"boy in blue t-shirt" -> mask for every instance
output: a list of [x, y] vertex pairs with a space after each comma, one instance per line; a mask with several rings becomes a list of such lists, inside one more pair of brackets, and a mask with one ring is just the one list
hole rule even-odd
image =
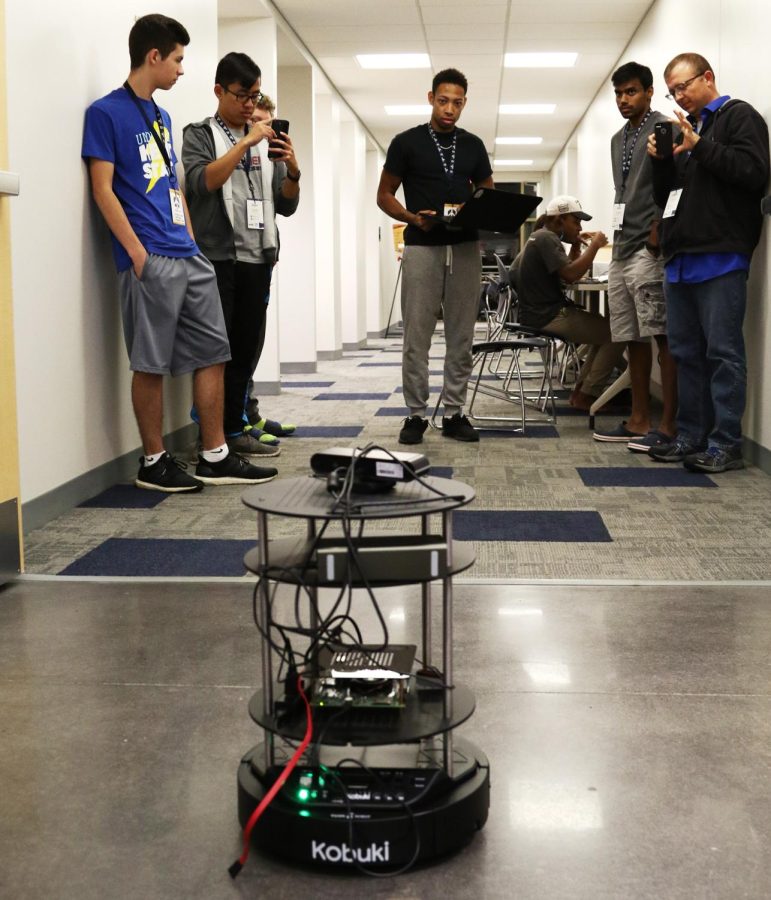
[[[278, 470], [253, 466], [228, 449], [222, 428], [223, 370], [230, 353], [214, 271], [195, 243], [185, 200], [176, 178], [170, 118], [153, 100], [155, 90], [169, 90], [183, 73], [182, 62], [189, 35], [178, 21], [155, 13], [138, 19], [129, 33], [131, 71], [124, 85], [91, 105], [86, 115], [82, 154], [87, 161], [94, 199], [112, 234], [113, 250], [118, 274], [124, 334], [132, 372], [132, 402], [144, 449], [135, 483], [138, 487], [167, 492], [199, 492], [205, 483], [220, 484], [258, 483], [274, 479]], [[194, 477], [185, 472], [186, 466], [164, 450], [162, 435], [162, 377], [193, 372], [194, 400], [199, 412], [203, 447]]]

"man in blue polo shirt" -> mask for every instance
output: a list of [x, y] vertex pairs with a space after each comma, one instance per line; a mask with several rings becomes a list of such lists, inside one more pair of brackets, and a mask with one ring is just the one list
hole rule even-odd
[[713, 70], [703, 55], [683, 52], [670, 61], [663, 74], [669, 93], [685, 113], [675, 110], [681, 133], [671, 154], [659, 155], [654, 134], [648, 138], [647, 151], [653, 162], [654, 197], [664, 210], [661, 228], [661, 244], [665, 265], [665, 289], [670, 350], [677, 364], [679, 400], [676, 437], [671, 442], [649, 450], [650, 457], [663, 462], [683, 462], [687, 469], [715, 473], [742, 468], [742, 423], [746, 394], [746, 357], [742, 329], [746, 303], [746, 284], [751, 256], [759, 240], [762, 223], [760, 204], [769, 176], [769, 140], [766, 122], [750, 104], [719, 93]]
[[[170, 117], [152, 100], [155, 90], [169, 90], [183, 73], [182, 62], [189, 35], [179, 22], [156, 13], [137, 19], [129, 35], [131, 71], [124, 85], [91, 105], [86, 115], [82, 154], [87, 161], [94, 199], [111, 232], [121, 299], [124, 334], [132, 371], [132, 400], [144, 450], [135, 484], [140, 488], [169, 492], [195, 492], [210, 484], [258, 483], [276, 478], [276, 468], [256, 468], [228, 449], [222, 428], [223, 368], [230, 355], [214, 271], [195, 243], [186, 204], [175, 175]], [[194, 477], [186, 472], [186, 466], [165, 451], [163, 443], [163, 375], [193, 373], [194, 399], [200, 415], [203, 447]]]

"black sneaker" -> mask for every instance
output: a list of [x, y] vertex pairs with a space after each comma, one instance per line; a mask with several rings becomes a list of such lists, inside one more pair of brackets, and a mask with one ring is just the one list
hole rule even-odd
[[406, 417], [399, 435], [398, 442], [402, 444], [420, 444], [423, 440], [423, 435], [428, 425], [428, 421], [423, 417], [416, 415]]
[[457, 413], [451, 417], [443, 417], [442, 422], [442, 435], [457, 440], [467, 442], [479, 442], [479, 434], [473, 427], [466, 416], [459, 413]]
[[156, 463], [148, 466], [144, 465], [144, 457], [140, 458], [140, 465], [135, 484], [138, 488], [153, 490], [169, 493], [188, 492], [200, 492], [204, 487], [203, 483], [186, 472], [187, 465], [165, 451], [163, 455]]
[[653, 459], [660, 462], [683, 462], [686, 456], [700, 452], [700, 448], [692, 444], [683, 438], [678, 437], [658, 447], [653, 447], [648, 450], [648, 455]]
[[687, 455], [684, 460], [684, 467], [692, 471], [698, 471], [708, 473], [717, 473], [744, 468], [741, 447], [720, 448], [711, 446], [704, 451]]
[[230, 453], [223, 460], [213, 463], [207, 461], [200, 455], [196, 470], [196, 477], [201, 481], [207, 484], [221, 485], [236, 484], [257, 484], [270, 481], [277, 477], [278, 471], [272, 467], [259, 467], [251, 465], [242, 457], [234, 453]]

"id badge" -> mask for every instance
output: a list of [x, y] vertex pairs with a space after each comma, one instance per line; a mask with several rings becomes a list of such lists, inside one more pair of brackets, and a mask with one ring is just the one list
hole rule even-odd
[[444, 210], [443, 214], [445, 218], [451, 218], [455, 217], [461, 208], [462, 204], [454, 203], [444, 203]]
[[673, 217], [676, 211], [683, 191], [682, 188], [670, 192], [663, 214], [663, 218]]
[[622, 230], [625, 208], [625, 203], [617, 203], [613, 205], [612, 226], [612, 231]]
[[186, 225], [181, 189], [169, 189], [172, 220], [173, 224], [184, 226]]
[[264, 223], [263, 200], [247, 199], [247, 228], [250, 230], [264, 230]]

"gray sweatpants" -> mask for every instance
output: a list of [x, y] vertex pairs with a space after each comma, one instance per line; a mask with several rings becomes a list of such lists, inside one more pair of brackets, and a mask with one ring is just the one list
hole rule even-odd
[[443, 392], [445, 414], [450, 416], [461, 410], [465, 401], [468, 381], [472, 366], [471, 350], [478, 311], [481, 276], [481, 258], [478, 241], [453, 245], [431, 246], [407, 245], [403, 254], [401, 299], [404, 330], [402, 375], [404, 399], [412, 415], [425, 415], [429, 398], [428, 356], [432, 338], [440, 313], [443, 308], [446, 350], [445, 354]]

